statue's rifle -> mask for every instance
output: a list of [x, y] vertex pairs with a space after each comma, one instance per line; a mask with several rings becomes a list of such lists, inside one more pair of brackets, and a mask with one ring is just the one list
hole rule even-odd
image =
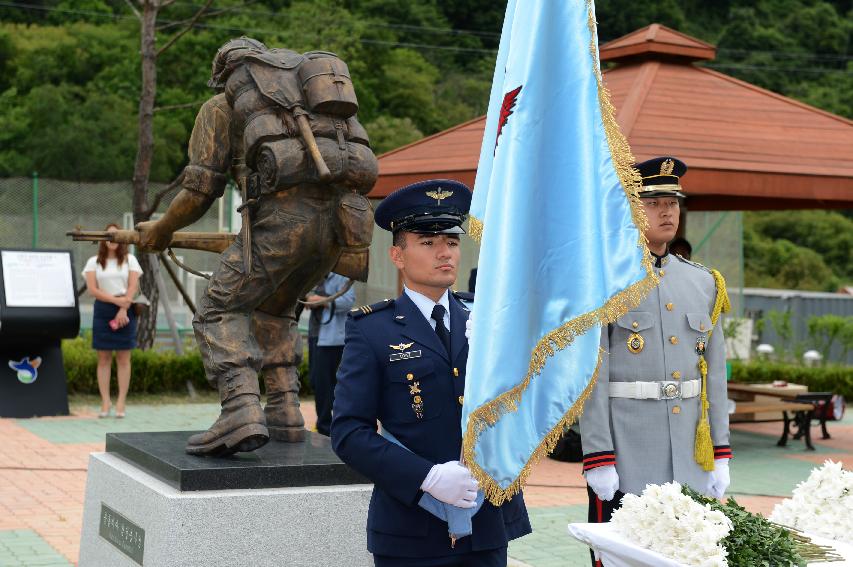
[[[221, 253], [235, 240], [236, 235], [228, 233], [200, 232], [185, 232], [180, 231], [173, 233], [169, 248], [191, 249]], [[135, 230], [120, 230], [112, 231], [96, 230], [92, 231], [76, 229], [67, 233], [75, 241], [86, 241], [95, 242], [104, 241], [130, 245], [140, 245], [140, 233]]]
[[[234, 242], [236, 235], [228, 233], [200, 232], [178, 232], [173, 233], [171, 242], [168, 246], [169, 257], [181, 268], [198, 276], [209, 279], [207, 275], [192, 269], [180, 262], [172, 252], [172, 248], [189, 249], [221, 253], [225, 250]], [[114, 231], [96, 230], [91, 231], [76, 229], [67, 233], [75, 241], [99, 242], [103, 241], [129, 245], [140, 245], [140, 233], [135, 230], [118, 230]]]

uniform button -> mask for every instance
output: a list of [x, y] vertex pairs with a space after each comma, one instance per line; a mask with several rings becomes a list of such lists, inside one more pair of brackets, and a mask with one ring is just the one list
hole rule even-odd
[[678, 338], [675, 336], [671, 336], [669, 340], [670, 340], [671, 344], [675, 345], [678, 344]]
[[672, 409], [672, 413], [675, 414], [679, 414], [681, 410], [680, 406], [674, 406]]
[[633, 321], [635, 322], [632, 322], [632, 327], [635, 329], [637, 329], [639, 325], [637, 321]]
[[681, 372], [679, 371], [675, 371], [671, 374], [673, 378], [677, 380], [681, 378]]
[[673, 307], [673, 303], [668, 303], [666, 304], [666, 308], [668, 311], [672, 311], [674, 306]]
[[417, 395], [413, 397], [413, 401], [417, 404], [422, 402], [422, 400], [421, 396], [417, 396]]
[[700, 330], [703, 331], [705, 330], [705, 326], [704, 323], [700, 323]]
[[409, 380], [413, 380], [414, 376], [412, 373], [408, 373], [406, 376], [406, 379]]
[[665, 270], [661, 269], [659, 272], [660, 277], [665, 275]]
[[459, 396], [458, 399], [459, 404], [462, 405], [463, 405], [464, 400], [464, 396]]
[[458, 377], [459, 375], [459, 369], [455, 367], [454, 366], [453, 372], [455, 377]]

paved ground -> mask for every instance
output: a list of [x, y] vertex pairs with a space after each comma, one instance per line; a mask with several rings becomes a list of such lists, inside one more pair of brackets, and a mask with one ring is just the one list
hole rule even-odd
[[[134, 405], [132, 399], [125, 419], [97, 419], [95, 406], [77, 408], [69, 418], [0, 419], [0, 533], [0, 567], [67, 566], [77, 564], [88, 453], [103, 450], [104, 434], [109, 431], [151, 431], [204, 429], [218, 416], [218, 405], [210, 403], [155, 405]], [[791, 442], [787, 448], [776, 447], [775, 442], [781, 430], [781, 423], [744, 424], [733, 426], [732, 444], [735, 455], [731, 468], [733, 483], [730, 492], [750, 510], [767, 514], [781, 497], [789, 494], [796, 484], [806, 478], [812, 467], [828, 458], [843, 461], [849, 469], [853, 464], [853, 414], [843, 422], [830, 424], [832, 439], [824, 441], [817, 439], [817, 452], [804, 452], [802, 442]], [[566, 523], [585, 520], [586, 494], [579, 465], [545, 459], [534, 471], [525, 493], [535, 533], [510, 544], [511, 565], [533, 567], [588, 566], [588, 550], [566, 536]], [[314, 406], [309, 401], [302, 406], [307, 422], [314, 423]]]

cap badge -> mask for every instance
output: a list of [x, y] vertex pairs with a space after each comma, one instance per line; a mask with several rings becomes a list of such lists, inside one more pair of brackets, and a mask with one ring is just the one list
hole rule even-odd
[[660, 170], [660, 175], [672, 175], [675, 165], [673, 159], [667, 159], [662, 162]]
[[437, 200], [437, 204], [440, 205], [442, 200], [446, 199], [453, 195], [453, 191], [446, 191], [440, 188], [436, 191], [427, 191], [425, 194], [429, 197]]
[[389, 345], [389, 347], [395, 350], [402, 351], [403, 351], [409, 348], [414, 345], [414, 341], [410, 343], [401, 343], [397, 345]]

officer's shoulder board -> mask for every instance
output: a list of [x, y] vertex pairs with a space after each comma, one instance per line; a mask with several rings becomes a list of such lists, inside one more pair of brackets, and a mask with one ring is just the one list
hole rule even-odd
[[473, 308], [474, 302], [475, 294], [470, 292], [452, 291], [452, 294], [463, 304], [463, 308], [469, 311], [472, 306]]
[[381, 301], [370, 305], [357, 307], [350, 310], [349, 316], [355, 319], [357, 319], [382, 310], [394, 305], [394, 299], [385, 299]]

